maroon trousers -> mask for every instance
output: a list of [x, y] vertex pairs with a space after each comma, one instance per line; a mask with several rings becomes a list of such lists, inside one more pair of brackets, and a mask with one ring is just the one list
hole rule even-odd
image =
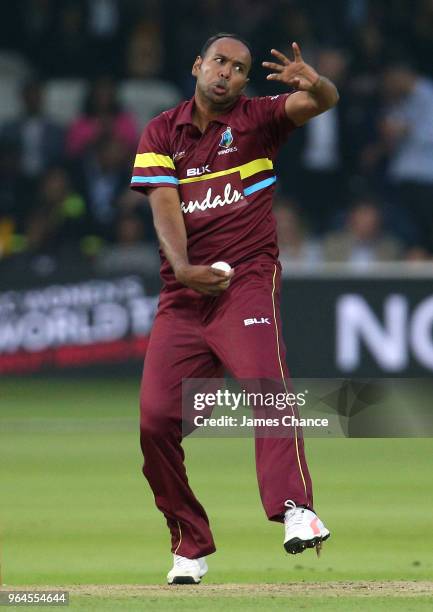
[[[172, 552], [190, 558], [202, 557], [216, 551], [206, 512], [189, 487], [184, 461], [181, 410], [183, 378], [202, 378], [223, 377], [225, 368], [236, 379], [288, 379], [280, 316], [280, 288], [281, 266], [269, 260], [242, 263], [237, 266], [230, 287], [218, 297], [203, 296], [187, 288], [162, 292], [145, 360], [141, 390], [141, 446], [144, 457], [143, 472], [153, 491], [156, 504], [166, 518], [171, 534]], [[268, 519], [282, 522], [285, 509], [284, 501], [291, 498], [299, 505], [313, 506], [312, 485], [305, 458], [302, 435], [298, 428], [296, 436], [280, 437], [255, 437], [256, 470], [261, 499]], [[247, 318], [267, 319], [269, 323], [244, 325]]]

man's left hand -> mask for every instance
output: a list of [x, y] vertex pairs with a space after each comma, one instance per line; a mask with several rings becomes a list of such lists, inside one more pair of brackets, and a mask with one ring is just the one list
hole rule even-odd
[[262, 62], [262, 66], [275, 72], [268, 74], [267, 79], [281, 82], [297, 90], [304, 91], [313, 91], [321, 76], [308, 64], [304, 62], [299, 45], [293, 41], [292, 46], [294, 57], [292, 61], [282, 53], [275, 49], [271, 49], [271, 52], [282, 64], [271, 62]]

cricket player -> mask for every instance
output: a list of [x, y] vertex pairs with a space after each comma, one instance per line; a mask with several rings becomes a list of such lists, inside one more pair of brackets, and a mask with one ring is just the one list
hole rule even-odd
[[[193, 98], [157, 116], [145, 127], [139, 145], [130, 186], [148, 195], [160, 244], [162, 290], [145, 360], [141, 390], [141, 446], [144, 457], [143, 472], [152, 489], [157, 507], [164, 514], [170, 531], [174, 562], [167, 578], [169, 584], [199, 583], [208, 569], [205, 557], [216, 551], [206, 512], [189, 486], [184, 461], [181, 403], [182, 378], [221, 378], [227, 369], [235, 379], [289, 379], [280, 318], [280, 267], [272, 199], [276, 181], [274, 163], [278, 150], [295, 128], [335, 105], [339, 97], [335, 86], [304, 61], [298, 44], [292, 43], [293, 60], [272, 48], [273, 62], [263, 62], [263, 67], [271, 71], [267, 78], [287, 85], [288, 94], [249, 98], [243, 94], [253, 59], [249, 44], [235, 34], [221, 33], [207, 40], [191, 68], [197, 84]], [[285, 524], [284, 548], [294, 554], [320, 545], [331, 534], [313, 510], [312, 484], [305, 457], [302, 433], [298, 430], [290, 437], [255, 437], [256, 470], [261, 498], [268, 519]], [[231, 265], [230, 272], [210, 267], [212, 263], [223, 260]]]

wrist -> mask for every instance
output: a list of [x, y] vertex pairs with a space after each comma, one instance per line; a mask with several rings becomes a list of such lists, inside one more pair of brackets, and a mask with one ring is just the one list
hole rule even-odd
[[310, 89], [310, 92], [314, 94], [321, 86], [323, 81], [322, 75], [318, 74], [315, 80], [313, 82]]
[[190, 265], [188, 261], [182, 261], [180, 262], [179, 262], [173, 266], [173, 271], [176, 279], [180, 281], [182, 280]]
[[318, 77], [314, 82], [309, 92], [309, 93], [316, 101], [322, 112], [331, 108], [336, 105], [339, 99], [339, 94], [334, 84], [325, 77], [319, 74]]

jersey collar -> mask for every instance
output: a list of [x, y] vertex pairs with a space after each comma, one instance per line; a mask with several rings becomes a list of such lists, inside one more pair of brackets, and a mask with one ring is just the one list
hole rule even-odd
[[[218, 116], [211, 121], [226, 125], [230, 125], [236, 128], [237, 121], [236, 118], [236, 112], [242, 100], [244, 100], [247, 96], [241, 95], [233, 106], [229, 111]], [[184, 106], [180, 113], [176, 122], [176, 127], [179, 127], [183, 125], [193, 125], [192, 115], [195, 104], [195, 99], [193, 96]]]

